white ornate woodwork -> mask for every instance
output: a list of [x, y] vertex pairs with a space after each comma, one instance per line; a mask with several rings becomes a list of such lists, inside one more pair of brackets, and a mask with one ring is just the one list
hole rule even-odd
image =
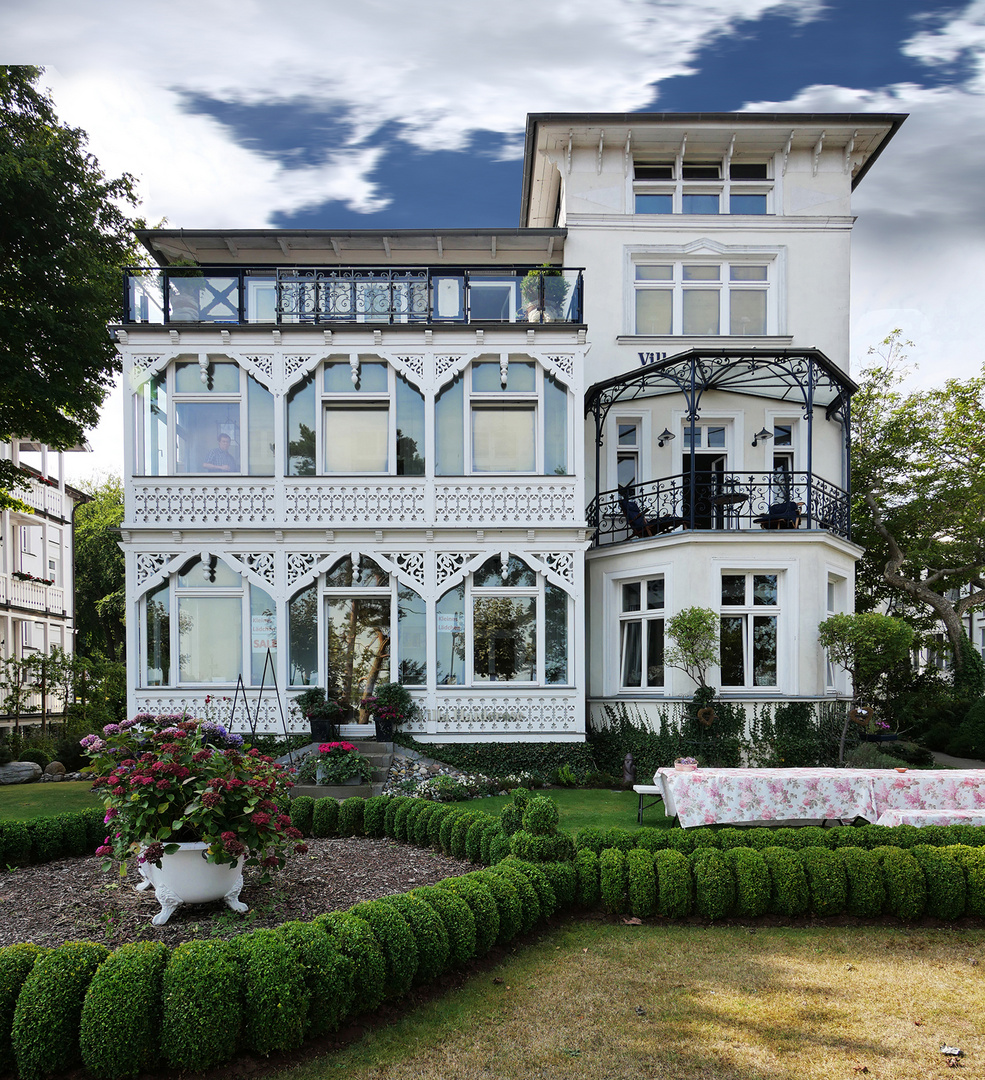
[[574, 586], [574, 577], [575, 557], [572, 551], [559, 551], [547, 553], [538, 553], [534, 555], [535, 561], [541, 563], [551, 572], [570, 586]]
[[[487, 732], [515, 733], [528, 732], [573, 732], [578, 730], [578, 711], [574, 695], [544, 694], [539, 695], [479, 696], [475, 691], [451, 696], [441, 695], [434, 711], [438, 734], [453, 734]], [[425, 726], [419, 723], [416, 730], [423, 731]]]
[[426, 588], [427, 578], [427, 566], [425, 553], [421, 551], [394, 553], [389, 559], [403, 576], [412, 580], [420, 593]]
[[317, 485], [292, 482], [285, 486], [285, 507], [288, 524], [347, 526], [351, 527], [366, 524], [415, 524], [424, 521], [424, 485], [411, 487], [405, 481], [395, 480], [378, 482], [327, 482]]
[[259, 552], [261, 553], [236, 554], [235, 558], [246, 569], [250, 571], [258, 578], [266, 583], [271, 588], [275, 588], [277, 581], [275, 555], [271, 552]]
[[488, 527], [500, 524], [530, 528], [542, 523], [573, 524], [580, 520], [582, 512], [576, 507], [574, 482], [571, 477], [557, 480], [531, 481], [440, 483], [435, 488], [435, 523], [442, 525], [460, 524]]
[[157, 553], [151, 553], [141, 552], [136, 555], [136, 582], [138, 589], [150, 580], [162, 575], [169, 563], [180, 556], [179, 552]]
[[272, 525], [274, 521], [275, 494], [272, 485], [260, 481], [218, 485], [193, 481], [173, 481], [136, 483], [133, 489], [134, 514], [132, 525], [153, 525], [170, 528], [194, 525], [203, 526], [219, 523]]
[[487, 553], [482, 553], [474, 552], [438, 552], [436, 556], [436, 584], [439, 594], [458, 582], [450, 579], [461, 580], [468, 571], [469, 564]]

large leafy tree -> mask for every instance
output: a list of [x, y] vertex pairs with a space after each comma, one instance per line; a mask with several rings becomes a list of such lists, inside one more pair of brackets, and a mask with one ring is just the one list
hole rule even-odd
[[981, 676], [962, 624], [962, 615], [985, 602], [985, 376], [947, 380], [943, 386], [923, 391], [904, 392], [903, 384], [908, 373], [906, 349], [912, 345], [897, 329], [869, 354], [875, 358], [862, 373], [861, 388], [852, 400], [854, 537], [866, 550], [857, 572], [857, 607], [869, 611], [885, 603], [917, 625], [939, 620], [947, 633], [959, 675], [973, 665]]
[[[29, 438], [59, 449], [81, 443], [85, 430], [96, 423], [101, 404], [120, 366], [106, 326], [121, 316], [120, 268], [133, 259], [132, 224], [123, 207], [136, 203], [131, 176], [107, 179], [95, 158], [86, 150], [86, 133], [59, 123], [49, 98], [37, 88], [42, 69], [19, 66], [0, 67], [0, 439]], [[10, 500], [9, 491], [22, 481], [9, 462], [0, 462], [0, 502]]]
[[91, 657], [101, 656], [114, 661], [125, 659], [125, 575], [124, 558], [119, 546], [120, 528], [124, 513], [122, 480], [114, 476], [102, 482], [83, 486], [91, 500], [79, 505], [75, 513], [75, 530], [74, 534], [77, 649], [81, 654]]

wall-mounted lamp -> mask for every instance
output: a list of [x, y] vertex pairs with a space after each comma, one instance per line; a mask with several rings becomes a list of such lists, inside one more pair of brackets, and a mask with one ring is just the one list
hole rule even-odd
[[662, 448], [666, 442], [673, 440], [675, 438], [675, 434], [671, 432], [666, 428], [664, 430], [658, 438], [658, 446]]
[[752, 442], [752, 446], [755, 447], [761, 442], [767, 441], [773, 437], [773, 433], [765, 428], [756, 433]]

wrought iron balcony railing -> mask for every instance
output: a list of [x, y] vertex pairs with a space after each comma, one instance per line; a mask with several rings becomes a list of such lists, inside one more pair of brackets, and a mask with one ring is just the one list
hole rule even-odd
[[419, 267], [391, 268], [357, 267], [267, 267], [218, 267], [132, 268], [125, 271], [124, 322], [130, 324], [211, 323], [293, 325], [331, 325], [341, 323], [398, 324], [583, 322], [583, 273], [582, 269], [505, 266], [473, 268]]
[[804, 472], [779, 473], [715, 472], [696, 471], [644, 482], [599, 494], [588, 507], [586, 515], [595, 547], [639, 537], [654, 536], [679, 530], [740, 530], [823, 529], [850, 539], [849, 493], [820, 477]]

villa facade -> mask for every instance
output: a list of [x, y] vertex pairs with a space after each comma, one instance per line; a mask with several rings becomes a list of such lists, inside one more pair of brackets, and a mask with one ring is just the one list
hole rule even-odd
[[651, 717], [694, 692], [689, 678], [663, 664], [665, 619], [686, 606], [711, 607], [722, 618], [721, 665], [714, 677], [723, 695], [749, 701], [822, 700], [845, 692], [817, 646], [816, 625], [830, 612], [851, 610], [858, 548], [851, 542], [848, 330], [851, 193], [904, 118], [895, 115], [567, 114], [528, 119], [520, 225], [517, 229], [378, 231], [152, 231], [139, 234], [158, 267], [128, 272], [125, 322], [115, 329], [129, 392], [124, 449], [130, 711], [222, 710], [241, 680], [262, 729], [303, 726], [288, 702], [306, 686], [321, 685], [344, 703], [352, 726], [367, 718], [359, 702], [382, 680], [401, 680], [422, 705], [414, 735], [431, 740], [581, 740], [593, 710], [620, 701]]

